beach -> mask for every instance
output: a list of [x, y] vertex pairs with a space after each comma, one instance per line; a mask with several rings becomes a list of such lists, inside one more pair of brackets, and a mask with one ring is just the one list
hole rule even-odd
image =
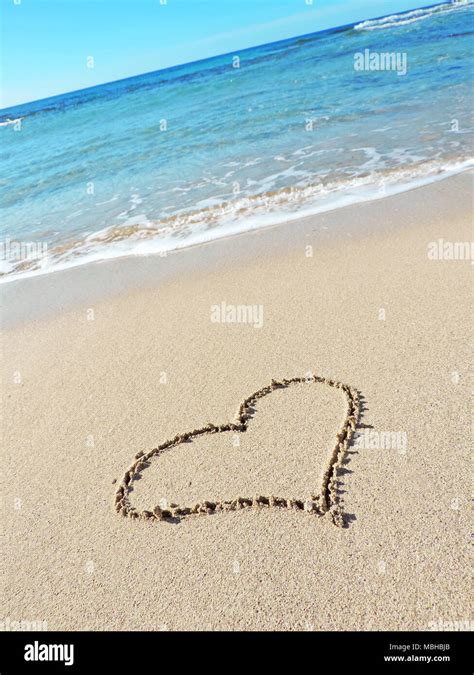
[[[11, 621], [47, 622], [47, 630], [445, 630], [468, 625], [471, 386], [469, 369], [472, 337], [472, 263], [444, 243], [472, 242], [472, 173], [467, 172], [424, 187], [170, 253], [116, 259], [2, 284], [3, 500], [3, 517], [7, 558], [4, 615]], [[267, 505], [170, 519], [124, 517], [116, 508], [116, 493], [135, 457], [189, 431], [234, 423], [242, 401], [276, 380], [316, 377], [326, 380], [278, 390], [258, 402], [244, 434], [232, 430], [182, 444], [152, 459], [128, 497], [139, 509], [153, 512], [154, 507], [279, 494], [305, 501], [318, 489], [346, 413], [345, 400], [338, 388], [323, 386], [329, 379], [357, 391], [361, 401], [360, 418], [336, 478], [342, 523], [335, 523], [332, 515]]]

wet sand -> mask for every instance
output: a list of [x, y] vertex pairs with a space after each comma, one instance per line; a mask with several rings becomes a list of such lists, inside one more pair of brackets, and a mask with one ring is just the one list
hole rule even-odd
[[[471, 260], [430, 260], [429, 243], [472, 241], [472, 176], [466, 173], [417, 190], [202, 246], [167, 256], [112, 261], [3, 285], [3, 516], [8, 562], [3, 615], [11, 620], [46, 621], [49, 630], [349, 630], [416, 630], [464, 624], [469, 620], [469, 526], [471, 418], [470, 350], [472, 339]], [[324, 478], [347, 417], [347, 402], [340, 388], [313, 381], [275, 389], [252, 402], [247, 431], [230, 428], [180, 442], [153, 456], [125, 486], [130, 504], [140, 512], [201, 504], [278, 496], [288, 499], [285, 505], [257, 503], [182, 517], [123, 517], [115, 497], [138, 453], [147, 453], [180, 435], [207, 427], [238, 424], [241, 403], [276, 380], [314, 377], [345, 384], [361, 398], [356, 429], [336, 468], [333, 501], [325, 509], [304, 507], [311, 497], [322, 496]], [[336, 501], [342, 518], [333, 517]]]

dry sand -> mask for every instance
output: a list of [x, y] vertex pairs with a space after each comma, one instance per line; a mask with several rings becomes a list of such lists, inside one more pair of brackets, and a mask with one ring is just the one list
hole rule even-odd
[[[159, 258], [120, 260], [4, 285], [3, 390], [3, 515], [7, 560], [4, 618], [46, 622], [49, 630], [159, 629], [408, 630], [435, 628], [469, 620], [469, 493], [471, 421], [470, 349], [471, 339], [471, 261], [430, 261], [427, 244], [440, 238], [455, 242], [472, 241], [472, 176], [465, 174], [417, 190]], [[294, 509], [262, 508], [188, 517], [178, 522], [133, 520], [115, 513], [114, 493], [137, 452], [147, 452], [174, 436], [212, 423], [219, 426], [233, 421], [242, 401], [274, 379], [304, 377], [308, 372], [356, 387], [365, 401], [362, 419], [375, 446], [381, 432], [393, 432], [392, 447], [352, 447], [338, 477], [347, 527], [335, 527], [329, 514], [322, 517]], [[344, 417], [344, 401], [339, 392], [312, 384], [276, 391], [260, 401], [239, 446], [230, 432], [213, 435], [155, 457], [134, 486], [132, 498], [146, 508], [162, 500], [187, 502], [285, 492], [287, 496], [304, 497], [318, 484]], [[222, 304], [263, 306], [263, 326], [211, 322], [211, 306]]]

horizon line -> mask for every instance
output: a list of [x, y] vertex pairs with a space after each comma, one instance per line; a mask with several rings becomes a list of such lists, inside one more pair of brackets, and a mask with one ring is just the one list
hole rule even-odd
[[[406, 10], [392, 14], [384, 14], [366, 19], [359, 20], [348, 24], [344, 24], [321, 30], [292, 36], [271, 42], [266, 42], [241, 49], [222, 53], [211, 56], [177, 64], [163, 68], [159, 68], [155, 70], [147, 71], [126, 77], [108, 81], [87, 87], [67, 91], [42, 98], [15, 104], [4, 108], [0, 108], [0, 115], [16, 108], [62, 97], [100, 88], [105, 86], [119, 83], [157, 73], [171, 71], [175, 69], [212, 60], [233, 54], [237, 51], [242, 53], [262, 47], [286, 42], [291, 40], [308, 37], [315, 35], [344, 30], [364, 21], [372, 21], [380, 19], [386, 16], [394, 16], [401, 15], [415, 10], [411, 10]], [[454, 0], [442, 0], [433, 4], [419, 6], [414, 9], [426, 9], [444, 4], [451, 4]]]

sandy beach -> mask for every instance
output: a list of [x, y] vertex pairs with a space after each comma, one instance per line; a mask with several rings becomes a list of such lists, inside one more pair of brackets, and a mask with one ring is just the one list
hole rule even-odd
[[[167, 255], [112, 260], [2, 285], [3, 520], [7, 563], [3, 615], [11, 621], [46, 622], [47, 630], [439, 630], [466, 626], [469, 620], [469, 489], [471, 432], [472, 262], [468, 259], [433, 259], [436, 242], [472, 242], [472, 174], [466, 173], [403, 193]], [[285, 507], [263, 503], [180, 517], [125, 517], [115, 497], [136, 457], [182, 435], [211, 425], [225, 429], [185, 440], [152, 457], [127, 486], [127, 503], [139, 513], [228, 502], [241, 498], [281, 496], [290, 501]], [[327, 381], [347, 386], [361, 399], [356, 428], [335, 469], [334, 495], [342, 519], [320, 506], [325, 474], [347, 418], [346, 390]], [[266, 396], [253, 400], [246, 430], [239, 430], [239, 405], [264, 387], [295, 378], [311, 380], [287, 387], [277, 386]]]

